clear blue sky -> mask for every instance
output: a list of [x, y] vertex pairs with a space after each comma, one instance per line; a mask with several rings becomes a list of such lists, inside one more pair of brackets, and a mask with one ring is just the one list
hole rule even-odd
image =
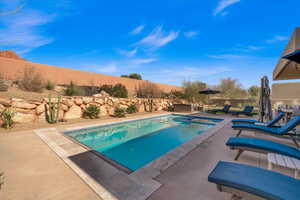
[[245, 88], [259, 83], [259, 78], [264, 75], [268, 75], [270, 79], [273, 70], [294, 28], [298, 26], [300, 15], [299, 8], [300, 4], [298, 0], [273, 1], [251, 0], [155, 0], [148, 1], [138, 0], [112, 0], [108, 1], [100, 0], [88, 0], [84, 1], [76, 0], [30, 0], [26, 1], [12, 0], [0, 0], [0, 7], [2, 11], [6, 11], [25, 2], [26, 6], [17, 14], [0, 17], [0, 49], [14, 49], [25, 58], [34, 62], [108, 74], [117, 76], [134, 72], [141, 73], [144, 79], [163, 83], [181, 85], [182, 80], [199, 80], [212, 84], [217, 84], [221, 78], [232, 77], [240, 80]]

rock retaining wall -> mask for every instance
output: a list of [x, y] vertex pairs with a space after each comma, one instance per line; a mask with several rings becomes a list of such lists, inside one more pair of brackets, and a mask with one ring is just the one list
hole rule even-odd
[[[114, 109], [118, 107], [126, 109], [130, 104], [135, 104], [139, 112], [145, 112], [145, 108], [147, 110], [149, 106], [147, 103], [147, 99], [128, 99], [109, 97], [62, 97], [59, 115], [59, 119], [65, 120], [82, 118], [83, 112], [87, 106], [91, 105], [95, 105], [99, 107], [101, 111], [100, 116], [108, 116], [114, 114]], [[0, 112], [6, 108], [10, 107], [14, 109], [16, 113], [13, 119], [16, 123], [28, 123], [41, 121], [45, 121], [45, 109], [44, 105], [50, 100], [47, 97], [40, 101], [13, 98], [11, 99], [0, 99]], [[154, 111], [159, 111], [166, 110], [171, 104], [170, 100], [162, 99], [154, 99], [154, 105], [153, 107]], [[51, 101], [56, 102], [58, 98], [52, 98]]]

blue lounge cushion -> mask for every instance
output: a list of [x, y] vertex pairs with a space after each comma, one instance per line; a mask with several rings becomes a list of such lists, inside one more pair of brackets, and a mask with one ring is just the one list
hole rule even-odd
[[281, 130], [280, 128], [270, 127], [265, 126], [261, 125], [251, 124], [233, 124], [232, 127], [234, 129], [250, 129], [254, 131], [257, 130], [257, 131], [261, 131], [276, 135], [282, 135], [285, 134], [280, 132]]
[[[244, 119], [233, 119], [232, 122], [233, 124], [238, 123], [242, 123], [246, 124], [245, 123], [247, 124], [262, 123], [258, 120]], [[275, 118], [266, 124], [266, 126], [270, 126], [269, 127], [273, 126], [282, 119], [285, 115], [285, 113], [284, 112], [280, 112]]]
[[274, 127], [268, 127], [260, 125], [250, 124], [236, 124], [232, 125], [232, 128], [235, 129], [250, 129], [254, 131], [256, 130], [261, 131], [272, 134], [277, 135], [282, 135], [286, 134], [290, 131], [294, 129], [296, 126], [300, 124], [300, 116], [295, 116], [297, 117], [292, 118], [287, 124], [283, 126], [278, 128]]
[[233, 118], [232, 123], [236, 124], [234, 123], [246, 123], [244, 124], [248, 123], [252, 124], [256, 123], [260, 123], [260, 121], [258, 120], [242, 119], [234, 119]]
[[208, 181], [217, 184], [222, 185], [240, 190], [246, 192], [253, 194], [260, 197], [272, 200], [299, 200], [300, 196], [300, 181], [291, 177], [272, 171], [248, 165], [236, 163], [220, 161], [209, 175], [208, 177]]
[[234, 147], [245, 147], [263, 150], [266, 151], [280, 154], [300, 159], [300, 150], [291, 146], [290, 146], [267, 140], [254, 138], [240, 137], [230, 137], [226, 143], [227, 146]]

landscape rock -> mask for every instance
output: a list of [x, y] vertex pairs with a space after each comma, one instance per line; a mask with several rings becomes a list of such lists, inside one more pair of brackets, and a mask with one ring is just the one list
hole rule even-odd
[[107, 110], [105, 106], [101, 106], [100, 109], [100, 116], [107, 116], [108, 114]]
[[76, 98], [74, 102], [75, 102], [76, 105], [81, 106], [79, 105], [83, 104], [83, 100], [80, 98]]
[[94, 102], [98, 103], [102, 105], [104, 104], [104, 100], [100, 98], [96, 98], [95, 97]]
[[33, 114], [27, 114], [18, 112], [14, 115], [13, 120], [16, 123], [27, 123], [34, 122], [36, 120], [36, 116]]
[[37, 105], [36, 104], [32, 104], [24, 102], [20, 102], [16, 101], [18, 102], [13, 102], [12, 105], [12, 107], [18, 108], [29, 109], [33, 109], [37, 107]]
[[0, 98], [0, 104], [2, 104], [2, 105], [7, 107], [10, 106], [11, 102], [10, 100]]
[[44, 112], [45, 112], [45, 104], [44, 103], [36, 107], [36, 114], [39, 115]]
[[83, 97], [82, 99], [84, 104], [88, 104], [92, 102], [93, 100], [93, 98], [91, 97]]
[[75, 105], [73, 105], [65, 114], [64, 119], [74, 119], [81, 118], [82, 114], [82, 111], [80, 107]]

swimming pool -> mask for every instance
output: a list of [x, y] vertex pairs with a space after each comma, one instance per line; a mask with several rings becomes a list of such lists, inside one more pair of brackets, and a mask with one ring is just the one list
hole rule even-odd
[[217, 119], [202, 117], [180, 115], [176, 115], [169, 115], [120, 123], [96, 127], [65, 132], [65, 134], [117, 163], [132, 171], [134, 171], [146, 165], [154, 160], [198, 135], [202, 134], [222, 120], [223, 119]]

